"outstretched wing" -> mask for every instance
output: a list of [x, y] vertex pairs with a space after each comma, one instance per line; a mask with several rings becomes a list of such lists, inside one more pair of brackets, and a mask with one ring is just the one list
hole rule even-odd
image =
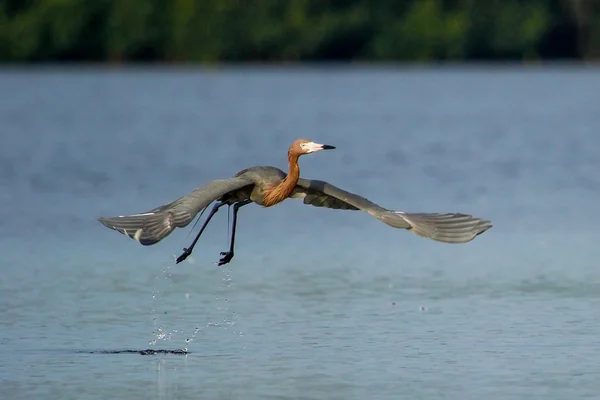
[[478, 235], [484, 232], [492, 227], [492, 222], [461, 213], [407, 213], [385, 209], [365, 198], [337, 187], [324, 181], [304, 179], [300, 178], [291, 198], [302, 198], [304, 203], [318, 207], [325, 207], [334, 209], [361, 210], [366, 212], [381, 221], [395, 228], [407, 229], [420, 236], [445, 243], [463, 243], [471, 241]]
[[144, 213], [113, 217], [102, 217], [98, 219], [105, 226], [126, 235], [138, 241], [143, 245], [153, 245], [167, 236], [177, 227], [185, 227], [192, 221], [199, 211], [205, 208], [211, 203], [224, 195], [253, 185], [252, 181], [245, 178], [236, 177], [234, 178], [213, 181], [172, 202], [158, 207]]

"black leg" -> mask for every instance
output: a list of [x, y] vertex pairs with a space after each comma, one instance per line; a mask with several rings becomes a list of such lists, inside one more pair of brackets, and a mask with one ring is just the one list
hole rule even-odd
[[243, 200], [245, 201], [238, 202], [233, 205], [233, 214], [232, 229], [230, 241], [230, 246], [229, 251], [220, 253], [222, 257], [218, 263], [219, 266], [226, 264], [230, 262], [234, 255], [234, 247], [236, 231], [237, 215], [239, 209], [244, 206], [251, 203], [251, 200]]
[[213, 216], [221, 206], [228, 204], [224, 202], [217, 202], [213, 207], [207, 217], [199, 232], [189, 248], [184, 248], [182, 254], [177, 258], [176, 263], [179, 263], [186, 259], [192, 252], [193, 249], [200, 237], [203, 232]]

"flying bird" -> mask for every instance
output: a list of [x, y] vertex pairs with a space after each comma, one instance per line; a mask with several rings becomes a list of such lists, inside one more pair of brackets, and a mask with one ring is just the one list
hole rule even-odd
[[461, 213], [409, 213], [386, 209], [361, 196], [344, 190], [324, 181], [300, 178], [300, 171], [298, 161], [300, 156], [324, 150], [335, 149], [335, 146], [320, 144], [304, 139], [298, 139], [288, 148], [288, 173], [271, 166], [254, 166], [241, 171], [231, 178], [215, 180], [178, 199], [143, 213], [113, 217], [102, 217], [98, 219], [105, 226], [128, 236], [145, 246], [153, 245], [166, 237], [176, 228], [186, 227], [200, 211], [204, 212], [212, 202], [216, 202], [207, 216], [199, 232], [189, 247], [183, 249], [183, 253], [175, 261], [179, 263], [188, 257], [211, 219], [223, 205], [233, 206], [232, 227], [228, 251], [222, 252], [218, 265], [228, 264], [234, 256], [237, 215], [241, 207], [253, 203], [263, 207], [271, 207], [289, 198], [303, 200], [304, 204], [332, 209], [351, 210], [362, 210], [391, 227], [406, 229], [422, 237], [445, 243], [466, 243], [492, 227], [492, 222]]

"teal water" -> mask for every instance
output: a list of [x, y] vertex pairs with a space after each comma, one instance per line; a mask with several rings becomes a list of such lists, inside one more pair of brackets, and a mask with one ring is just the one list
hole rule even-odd
[[[600, 136], [600, 75], [596, 69], [453, 69], [419, 70], [285, 69], [179, 70], [5, 70], [0, 73], [0, 117], [3, 144], [0, 148], [0, 361], [0, 392], [2, 399], [198, 398], [283, 399], [572, 399], [597, 398], [600, 388], [600, 277], [597, 229], [600, 223]], [[146, 248], [98, 224], [96, 217], [142, 212], [176, 198], [213, 179], [228, 177], [253, 164], [285, 167], [287, 146], [298, 136], [337, 146], [336, 150], [302, 157], [301, 176], [324, 180], [364, 196], [385, 207], [402, 211], [465, 212], [493, 220], [494, 228], [467, 245], [444, 245], [387, 226], [361, 212], [319, 209], [291, 200], [267, 210], [251, 205], [240, 211], [235, 259], [222, 269], [214, 264], [227, 246], [227, 212], [218, 213], [190, 258], [177, 266], [173, 260], [192, 239], [189, 228], [179, 230], [157, 245]], [[188, 349], [189, 355], [100, 354], [95, 352], [152, 349]]]

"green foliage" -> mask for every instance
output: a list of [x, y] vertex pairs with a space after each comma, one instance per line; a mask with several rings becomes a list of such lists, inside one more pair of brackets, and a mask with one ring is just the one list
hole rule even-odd
[[[535, 46], [544, 30], [548, 26], [549, 20], [548, 12], [538, 4], [532, 3], [519, 4], [513, 1], [507, 1], [498, 8], [492, 31], [493, 36], [491, 45], [497, 54], [516, 57], [523, 56], [532, 56], [535, 52]], [[504, 29], [510, 25], [511, 29]]]
[[320, 0], [68, 0], [0, 0], [0, 61], [60, 61], [65, 60], [125, 62], [131, 61], [203, 62], [338, 60], [397, 60], [426, 62], [444, 60], [515, 59], [544, 58], [542, 48], [553, 49], [552, 40], [560, 41], [556, 27], [567, 24], [586, 31], [571, 46], [583, 48], [583, 56], [597, 56], [600, 40], [600, 0], [587, 0], [588, 25], [575, 20], [573, 9], [579, 3], [575, 0]]
[[422, 61], [456, 59], [464, 58], [464, 46], [468, 25], [467, 13], [458, 11], [444, 11], [442, 0], [428, 0], [424, 1], [415, 1], [401, 18], [390, 18], [385, 27], [375, 39], [372, 46], [372, 53], [375, 58], [382, 59], [393, 59]]

